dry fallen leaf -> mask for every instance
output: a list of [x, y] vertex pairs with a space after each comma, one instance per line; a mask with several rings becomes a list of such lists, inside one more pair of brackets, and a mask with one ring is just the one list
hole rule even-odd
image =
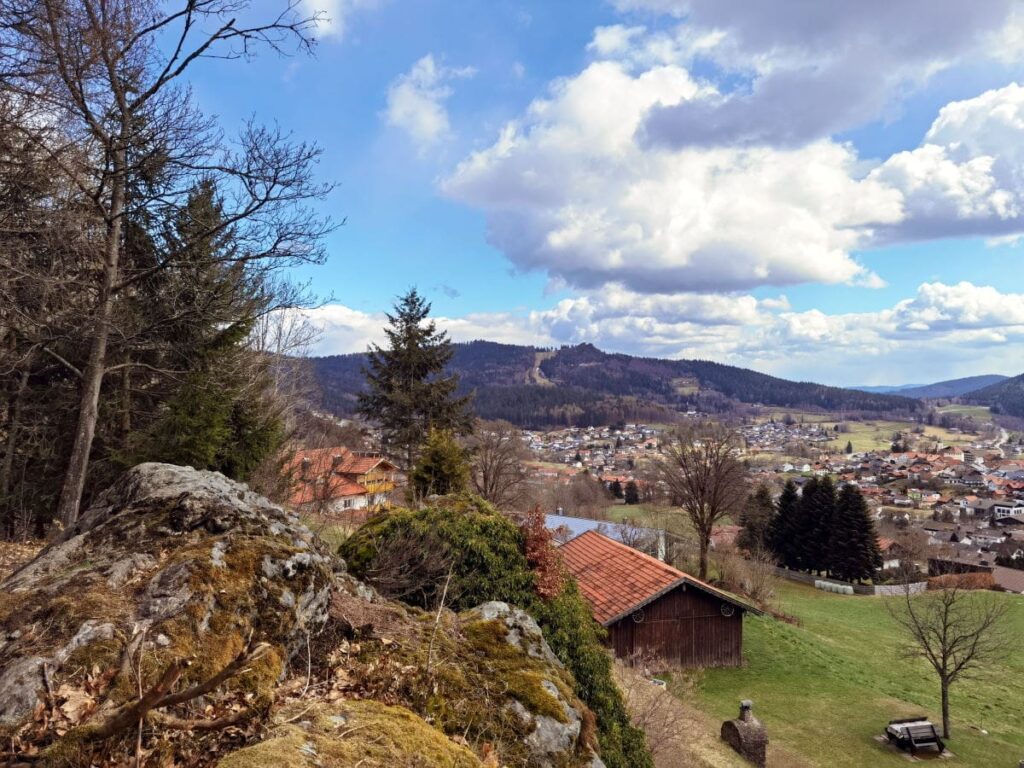
[[57, 691], [57, 696], [63, 700], [59, 707], [64, 717], [73, 724], [78, 724], [94, 710], [96, 702], [94, 698], [83, 690], [69, 687], [63, 684]]

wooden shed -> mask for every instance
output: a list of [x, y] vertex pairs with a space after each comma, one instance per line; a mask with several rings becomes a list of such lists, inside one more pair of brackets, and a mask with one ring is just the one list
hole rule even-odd
[[742, 665], [742, 637], [743, 617], [746, 612], [760, 613], [752, 605], [641, 552], [594, 531], [588, 531], [560, 547], [564, 563], [576, 579], [583, 594], [591, 605], [595, 620], [606, 628], [616, 657], [630, 659], [654, 656], [685, 667]]

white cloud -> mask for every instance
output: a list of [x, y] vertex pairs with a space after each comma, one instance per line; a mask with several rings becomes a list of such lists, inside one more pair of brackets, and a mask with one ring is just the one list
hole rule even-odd
[[998, 238], [1024, 230], [1024, 87], [1013, 83], [1005, 87], [988, 91], [974, 98], [950, 103], [941, 109], [919, 148], [895, 154], [870, 173], [869, 178], [899, 191], [903, 197], [905, 216], [887, 236], [895, 238], [920, 238], [977, 234]]
[[[606, 350], [661, 357], [712, 359], [796, 378], [843, 384], [882, 382], [897, 383], [996, 372], [1019, 374], [1024, 356], [1024, 294], [1003, 293], [992, 287], [963, 282], [953, 285], [936, 282], [920, 284], [914, 295], [880, 311], [828, 314], [818, 309], [794, 312], [785, 297], [758, 300], [746, 294], [637, 294], [617, 285], [559, 301], [552, 308], [527, 312], [475, 313], [453, 318], [438, 317], [438, 322], [457, 342], [481, 339], [528, 345], [545, 346], [591, 342]], [[384, 314], [367, 314], [337, 304], [309, 311], [310, 320], [324, 331], [318, 354], [364, 351], [368, 343], [383, 341]]]
[[[682, 65], [699, 58], [740, 79], [743, 85], [718, 100], [689, 101], [653, 109], [643, 128], [649, 141], [669, 146], [753, 144], [794, 147], [882, 117], [902, 94], [923, 84], [936, 73], [959, 63], [982, 60], [1021, 61], [1021, 22], [1013, 0], [912, 0], [872, 4], [869, 11], [860, 3], [809, 3], [804, 0], [734, 3], [717, 0], [617, 0], [620, 11], [642, 10], [679, 19], [676, 29], [628, 39], [627, 43], [641, 50], [655, 40], [664, 52], [672, 50]], [[678, 42], [672, 46], [664, 38], [674, 36]]]
[[389, 87], [385, 115], [388, 123], [405, 131], [421, 150], [448, 137], [451, 132], [449, 116], [444, 102], [452, 95], [452, 90], [448, 83], [454, 79], [470, 77], [476, 72], [472, 67], [452, 68], [440, 65], [431, 53], [416, 61], [410, 71], [398, 77]]
[[620, 61], [596, 61], [577, 76], [553, 82], [549, 98], [535, 101], [522, 119], [507, 125], [494, 145], [465, 159], [442, 185], [445, 193], [488, 213], [488, 238], [521, 269], [542, 269], [578, 288], [592, 288], [612, 281], [643, 292], [738, 290], [766, 284], [870, 282], [874, 280], [849, 254], [870, 235], [873, 224], [898, 222], [902, 218], [901, 194], [872, 179], [857, 179], [858, 159], [850, 147], [823, 140], [791, 151], [762, 147], [671, 150], [640, 145], [636, 131], [651, 107], [704, 99], [714, 95], [680, 67], [659, 65], [635, 75]]
[[383, 0], [301, 0], [300, 7], [304, 14], [321, 17], [317, 24], [317, 34], [323, 38], [341, 38], [345, 33], [347, 21], [352, 13], [363, 10], [371, 10], [379, 6]]

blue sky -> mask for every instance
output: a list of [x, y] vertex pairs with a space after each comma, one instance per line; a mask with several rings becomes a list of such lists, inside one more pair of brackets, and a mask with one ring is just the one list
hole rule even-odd
[[397, 294], [413, 284], [426, 292], [455, 339], [485, 338], [544, 346], [589, 341], [610, 350], [670, 357], [706, 357], [786, 376], [842, 384], [895, 383], [1024, 370], [1024, 271], [1017, 236], [1024, 231], [1024, 69], [1024, 20], [1010, 0], [921, 0], [833, 5], [787, 0], [750, 4], [695, 0], [621, 0], [582, 2], [304, 0], [307, 10], [325, 12], [315, 56], [204, 63], [191, 80], [196, 102], [230, 128], [252, 114], [324, 149], [318, 175], [339, 185], [323, 207], [346, 225], [330, 236], [328, 264], [299, 273], [332, 301], [308, 316], [323, 331], [316, 353], [353, 352], [380, 338], [381, 315]]

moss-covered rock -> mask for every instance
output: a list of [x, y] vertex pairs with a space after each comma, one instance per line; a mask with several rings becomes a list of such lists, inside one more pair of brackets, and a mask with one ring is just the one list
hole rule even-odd
[[219, 768], [312, 768], [322, 766], [341, 768], [374, 765], [396, 768], [423, 766], [435, 768], [478, 768], [483, 765], [478, 757], [466, 747], [455, 743], [408, 709], [365, 699], [309, 706], [297, 703], [278, 712], [268, 737], [260, 743], [231, 754], [218, 763]]
[[[0, 585], [0, 724], [12, 733], [32, 715], [39, 701], [49, 697], [59, 712], [72, 711], [69, 722], [55, 722], [54, 735], [73, 726], [85, 728], [153, 684], [173, 660], [188, 660], [179, 688], [209, 680], [255, 641], [270, 645], [265, 654], [216, 688], [219, 695], [240, 697], [250, 707], [266, 706], [287, 662], [325, 622], [333, 580], [333, 559], [298, 520], [270, 502], [220, 474], [161, 464], [143, 464], [133, 469], [99, 498], [74, 527]], [[90, 707], [61, 709], [60, 693], [89, 696]]]

